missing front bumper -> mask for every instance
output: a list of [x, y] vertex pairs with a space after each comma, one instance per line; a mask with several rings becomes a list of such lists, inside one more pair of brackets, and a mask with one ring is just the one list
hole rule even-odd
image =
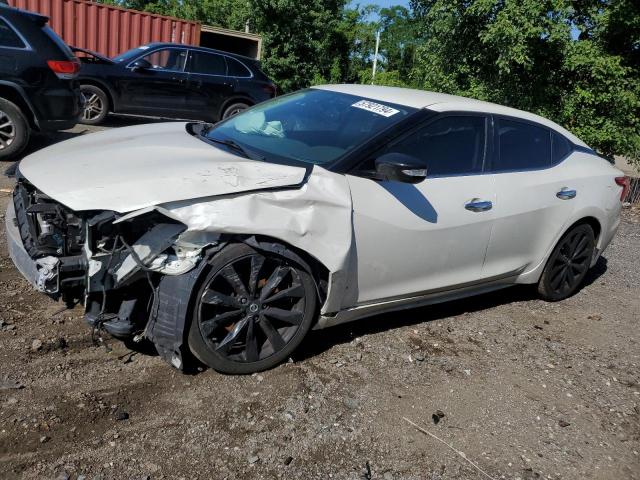
[[9, 202], [5, 218], [5, 227], [7, 238], [8, 248], [10, 257], [17, 268], [26, 280], [30, 282], [33, 287], [37, 289], [39, 273], [36, 263], [28, 254], [24, 247], [17, 224], [15, 209], [13, 202]]
[[81, 255], [64, 257], [57, 257], [49, 256], [33, 259], [25, 249], [18, 225], [15, 208], [13, 202], [9, 202], [5, 218], [5, 227], [9, 254], [14, 264], [23, 276], [36, 290], [55, 297], [61, 294], [65, 288], [76, 288], [85, 284], [87, 263], [85, 258]]

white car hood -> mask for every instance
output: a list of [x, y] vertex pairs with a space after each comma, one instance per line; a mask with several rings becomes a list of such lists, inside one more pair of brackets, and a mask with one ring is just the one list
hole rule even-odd
[[191, 135], [185, 130], [186, 122], [151, 124], [122, 128], [86, 135], [45, 148], [23, 159], [19, 166], [20, 174], [40, 190], [73, 210], [111, 210], [122, 213], [162, 203], [265, 189], [298, 185], [303, 182], [306, 172], [305, 168], [274, 164], [246, 159], [226, 152]]

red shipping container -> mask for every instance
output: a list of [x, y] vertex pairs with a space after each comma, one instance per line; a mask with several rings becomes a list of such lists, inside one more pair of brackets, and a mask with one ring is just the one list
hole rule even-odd
[[103, 55], [111, 57], [130, 49], [151, 42], [170, 42], [195, 45], [199, 45], [201, 27], [199, 23], [185, 20], [81, 0], [8, 0], [9, 5], [22, 9], [37, 12], [50, 18], [49, 23], [52, 29], [69, 45], [95, 51]]

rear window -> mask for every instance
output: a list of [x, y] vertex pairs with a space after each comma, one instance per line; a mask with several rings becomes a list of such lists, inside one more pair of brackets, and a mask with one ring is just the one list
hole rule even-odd
[[546, 168], [551, 165], [551, 137], [550, 132], [547, 128], [536, 126], [531, 124], [503, 119], [498, 119], [498, 135], [499, 153], [493, 167], [493, 171], [511, 171]]
[[224, 57], [220, 55], [193, 51], [191, 53], [190, 65], [188, 69], [190, 73], [213, 75], [226, 75], [227, 67]]
[[0, 18], [0, 47], [21, 48], [26, 48], [26, 46], [19, 36], [15, 31], [5, 20]]
[[244, 78], [251, 77], [251, 72], [242, 64], [238, 61], [232, 58], [227, 57], [228, 75], [235, 77], [242, 77]]

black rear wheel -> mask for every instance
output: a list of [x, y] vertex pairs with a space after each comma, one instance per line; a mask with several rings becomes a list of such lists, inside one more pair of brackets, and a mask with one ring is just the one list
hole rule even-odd
[[538, 285], [538, 290], [543, 299], [550, 301], [559, 301], [572, 295], [579, 287], [586, 275], [593, 257], [595, 246], [595, 237], [593, 229], [588, 224], [580, 224], [569, 230], [561, 239], [556, 246], [549, 259]]
[[212, 259], [211, 268], [200, 289], [195, 303], [194, 314], [189, 333], [189, 344], [195, 356], [208, 366], [223, 373], [244, 374], [268, 369], [287, 359], [301, 342], [314, 321], [316, 309], [316, 293], [313, 279], [302, 265], [283, 256], [257, 251], [244, 244], [236, 244], [228, 247]]
[[18, 106], [6, 99], [0, 98], [0, 160], [10, 160], [15, 158], [25, 147], [29, 141], [30, 129], [26, 119]]
[[249, 108], [251, 106], [246, 103], [242, 102], [238, 102], [230, 105], [226, 108], [222, 115], [222, 119], [226, 119], [239, 113]]

